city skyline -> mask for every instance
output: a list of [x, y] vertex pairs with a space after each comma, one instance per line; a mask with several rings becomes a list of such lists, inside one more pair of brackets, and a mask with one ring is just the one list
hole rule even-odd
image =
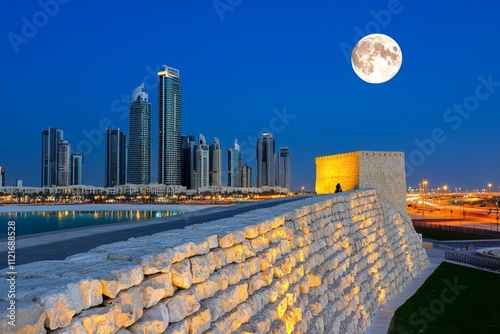
[[[60, 3], [56, 14], [48, 15], [36, 1], [23, 4], [9, 3], [0, 24], [5, 37], [1, 46], [6, 59], [1, 65], [4, 78], [0, 84], [4, 100], [1, 139], [5, 144], [0, 151], [0, 165], [6, 169], [6, 183], [11, 185], [17, 177], [27, 185], [38, 185], [41, 175], [34, 168], [40, 161], [39, 126], [63, 129], [74, 152], [82, 152], [85, 158], [84, 184], [102, 184], [106, 128], [128, 129], [130, 97], [138, 83], [143, 82], [153, 104], [152, 119], [157, 117], [158, 74], [164, 63], [182, 71], [183, 92], [182, 111], [183, 134], [203, 133], [208, 138], [218, 137], [225, 151], [234, 138], [239, 138], [243, 159], [256, 171], [255, 144], [260, 133], [271, 131], [278, 143], [289, 146], [292, 152], [292, 189], [314, 189], [314, 157], [359, 150], [401, 151], [405, 153], [407, 165], [407, 185], [416, 188], [424, 171], [431, 187], [460, 187], [464, 189], [499, 188], [500, 182], [496, 167], [499, 163], [497, 125], [500, 120], [500, 48], [495, 42], [500, 36], [500, 28], [495, 16], [500, 3], [483, 0], [473, 4], [449, 2], [427, 3], [411, 1], [364, 1], [353, 3], [346, 1], [308, 4], [280, 1], [267, 4], [244, 2], [225, 11], [216, 10], [211, 3], [195, 6], [179, 3], [145, 4], [139, 16], [131, 4], [103, 4], [97, 11], [88, 4], [74, 2]], [[403, 55], [401, 71], [388, 83], [371, 85], [361, 81], [353, 71], [349, 58], [352, 47], [364, 35], [377, 32], [387, 34], [400, 44]], [[157, 139], [152, 135], [152, 175], [157, 175]], [[136, 35], [146, 47], [130, 48], [130, 42]], [[166, 11], [177, 14], [164, 23], [162, 13]], [[45, 13], [48, 22], [34, 21], [38, 13]], [[160, 43], [166, 30], [169, 43]], [[197, 22], [187, 29], [183, 22]], [[29, 21], [37, 30], [25, 28]], [[159, 126], [153, 121], [153, 134]]]

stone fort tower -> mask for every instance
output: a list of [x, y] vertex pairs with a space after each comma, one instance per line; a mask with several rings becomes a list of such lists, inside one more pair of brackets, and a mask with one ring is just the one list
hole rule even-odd
[[315, 161], [316, 165], [316, 179], [315, 190], [317, 194], [327, 194], [334, 193], [337, 183], [341, 184], [343, 191], [366, 188], [375, 188], [379, 196], [390, 203], [403, 213], [407, 213], [406, 194], [406, 182], [404, 160], [404, 152], [364, 151], [356, 151], [347, 153], [316, 157]]

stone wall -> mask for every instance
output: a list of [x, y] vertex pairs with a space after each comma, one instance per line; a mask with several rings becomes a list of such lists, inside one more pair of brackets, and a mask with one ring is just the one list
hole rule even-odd
[[335, 192], [335, 188], [337, 183], [341, 184], [344, 191], [367, 188], [375, 188], [380, 196], [396, 207], [403, 213], [407, 213], [406, 194], [406, 181], [404, 159], [404, 152], [365, 151], [352, 152], [320, 157], [315, 158], [316, 166], [316, 182], [315, 189], [318, 194], [327, 194]]
[[[61, 261], [47, 261], [18, 266], [16, 286], [16, 333], [211, 333], [364, 333], [376, 310], [414, 278], [429, 263], [408, 216], [403, 216], [389, 204], [377, 196], [373, 189], [323, 196], [318, 196], [279, 205], [271, 209], [260, 209], [229, 218], [191, 226], [183, 230], [174, 230], [97, 247], [88, 253], [78, 254]], [[8, 325], [7, 294], [0, 294], [0, 333], [11, 333], [13, 328]], [[4, 279], [0, 284], [1, 292], [9, 288]], [[4, 269], [2, 277], [8, 274]]]

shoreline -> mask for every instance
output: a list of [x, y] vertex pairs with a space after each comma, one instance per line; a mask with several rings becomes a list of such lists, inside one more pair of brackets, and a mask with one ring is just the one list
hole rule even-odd
[[177, 204], [108, 204], [59, 204], [23, 205], [4, 205], [0, 206], [0, 213], [32, 212], [43, 212], [66, 211], [123, 211], [138, 210], [145, 211], [143, 210], [160, 211], [170, 211], [193, 212], [213, 207], [228, 206], [226, 205], [217, 205], [213, 204], [209, 205]]

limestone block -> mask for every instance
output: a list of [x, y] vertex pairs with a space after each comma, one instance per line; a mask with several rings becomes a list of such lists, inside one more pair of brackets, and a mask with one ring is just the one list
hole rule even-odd
[[107, 254], [108, 260], [115, 261], [119, 260], [124, 261], [132, 261], [140, 264], [145, 274], [152, 274], [160, 271], [164, 272], [168, 271], [172, 262], [172, 258], [173, 254], [172, 249], [168, 248], [168, 244], [163, 246], [159, 243], [162, 239], [158, 239], [158, 243], [136, 240], [135, 242], [132, 237], [131, 241], [123, 241], [99, 246], [89, 251], [91, 253], [102, 253]]
[[266, 317], [266, 315], [258, 314], [256, 316], [251, 318], [249, 322], [242, 325], [239, 329], [239, 333], [243, 334], [246, 333], [265, 334], [269, 332], [271, 325], [272, 320]]
[[[31, 301], [17, 300], [14, 306], [11, 306], [10, 301], [6, 300], [7, 301], [0, 301], [0, 332], [5, 334], [10, 333], [46, 333], [44, 326], [46, 315], [44, 311], [40, 305]], [[9, 306], [11, 308], [15, 307], [15, 313], [8, 310]], [[3, 290], [6, 295], [8, 290]], [[10, 322], [16, 326], [10, 325], [9, 322]]]
[[[114, 314], [112, 308], [113, 307], [102, 307], [89, 309], [84, 311], [80, 314], [72, 321], [79, 322], [84, 329], [84, 333], [113, 333], [117, 331], [119, 327], [118, 328], [115, 324]], [[77, 325], [72, 328], [78, 328], [81, 326]]]
[[225, 315], [219, 319], [211, 325], [210, 332], [215, 333], [231, 333], [236, 331], [240, 327], [241, 323], [248, 321], [252, 315], [251, 308], [248, 304], [244, 303], [239, 305], [237, 309], [232, 312]]
[[215, 270], [219, 269], [223, 267], [227, 264], [225, 253], [225, 249], [216, 249], [212, 251], [208, 254], [213, 254], [215, 262]]
[[190, 324], [189, 333], [192, 334], [200, 334], [209, 329], [210, 329], [211, 321], [211, 315], [209, 310], [205, 308], [202, 307], [199, 311], [189, 317], [190, 319]]
[[242, 244], [236, 244], [238, 245], [233, 246], [234, 252], [234, 262], [239, 263], [245, 261], [247, 253], [247, 248]]
[[248, 294], [251, 295], [256, 291], [263, 287], [268, 286], [267, 282], [268, 281], [264, 280], [263, 273], [258, 273], [252, 276], [251, 276], [248, 282]]
[[[73, 320], [69, 325], [63, 328], [57, 329], [49, 333], [53, 334], [88, 334], [87, 330], [84, 328], [83, 324], [79, 321]], [[122, 334], [127, 334], [131, 332], [125, 331], [127, 332]], [[44, 332], [41, 333], [46, 333], [44, 327]], [[33, 333], [37, 333], [39, 332], [35, 332]]]
[[212, 298], [205, 300], [201, 301], [201, 305], [205, 308], [209, 310], [211, 317], [211, 321], [214, 322], [220, 318], [225, 314], [222, 303], [221, 292]]
[[286, 325], [283, 319], [278, 319], [274, 321], [273, 321], [270, 328], [269, 333], [274, 334], [287, 334], [286, 329]]
[[190, 241], [174, 247], [172, 249], [174, 252], [173, 263], [179, 262], [185, 259], [196, 255], [200, 255], [207, 254], [210, 249], [210, 245], [208, 239], [197, 239], [194, 241]]
[[229, 285], [233, 285], [241, 281], [243, 273], [239, 265], [237, 264], [230, 264], [232, 265], [228, 265], [222, 269], [220, 271], [226, 273], [227, 277], [228, 277]]
[[204, 300], [213, 297], [217, 292], [221, 290], [221, 284], [211, 279], [207, 279], [207, 280], [198, 284], [194, 284], [191, 288], [198, 302], [199, 301]]
[[69, 297], [69, 291], [66, 290], [59, 293], [56, 292], [47, 294], [40, 297], [39, 302], [42, 306], [45, 311], [46, 315], [44, 326], [48, 328], [53, 330], [58, 328], [67, 326], [71, 321], [76, 312]]
[[210, 269], [209, 264], [206, 257], [204, 256], [196, 256], [194, 257], [188, 258], [191, 263], [192, 283], [194, 284], [202, 282], [206, 280], [210, 275]]
[[158, 303], [161, 299], [172, 296], [175, 290], [172, 281], [172, 273], [171, 272], [167, 273], [156, 274], [148, 277], [141, 283], [142, 291], [142, 301], [145, 308], [149, 308], [154, 305]]
[[243, 233], [245, 238], [247, 239], [251, 239], [255, 238], [259, 236], [259, 230], [258, 225], [248, 225], [243, 228]]
[[244, 232], [242, 231], [235, 230], [235, 231], [228, 232], [222, 235], [218, 235], [218, 241], [219, 247], [224, 248], [232, 247], [234, 245], [238, 243], [241, 243], [245, 238]]
[[128, 329], [131, 333], [136, 334], [150, 334], [163, 333], [167, 329], [169, 322], [169, 315], [167, 307], [164, 304], [160, 303], [150, 308], [145, 310], [143, 316]]
[[179, 322], [200, 309], [200, 304], [197, 300], [193, 293], [186, 291], [180, 291], [173, 296], [166, 299], [165, 304], [168, 309], [170, 318], [170, 322]]
[[233, 309], [239, 304], [248, 299], [248, 283], [244, 283], [230, 287], [222, 293], [221, 297], [222, 307], [225, 313], [229, 312]]
[[217, 284], [219, 290], [226, 290], [229, 285], [229, 276], [227, 271], [225, 270], [220, 270], [215, 272], [210, 276], [209, 280]]
[[190, 323], [191, 319], [188, 317], [182, 321], [175, 323], [170, 323], [164, 333], [167, 334], [184, 334], [189, 333]]
[[142, 285], [137, 287], [133, 287], [127, 290], [122, 291], [118, 294], [116, 298], [105, 302], [104, 305], [107, 306], [112, 307], [112, 310], [116, 327], [120, 328], [123, 327], [127, 327], [135, 323], [138, 319], [142, 317], [143, 313], [144, 306], [142, 300]]
[[273, 227], [273, 222], [270, 220], [265, 220], [265, 221], [258, 223], [257, 226], [259, 235], [262, 235], [266, 233], [272, 229]]
[[248, 262], [244, 262], [242, 263], [238, 263], [237, 265], [241, 274], [241, 279], [243, 280], [247, 279], [251, 276], [250, 265]]
[[87, 277], [99, 280], [102, 287], [102, 294], [113, 299], [119, 291], [126, 289], [132, 286], [137, 285], [144, 279], [144, 275], [141, 264], [127, 261], [112, 261], [100, 262], [73, 270], [63, 275], [63, 277], [67, 277], [70, 279], [73, 277]]
[[251, 249], [254, 253], [258, 253], [269, 247], [269, 240], [262, 235], [250, 240], [249, 239]]
[[217, 265], [214, 253], [213, 252], [209, 252], [209, 253], [205, 255], [205, 256], [209, 269], [211, 275], [217, 268]]
[[259, 272], [260, 272], [260, 262], [259, 258], [255, 257], [253, 257], [246, 260], [246, 261], [248, 264], [248, 269], [250, 273], [250, 275], [253, 275]]
[[225, 260], [227, 264], [231, 264], [231, 263], [235, 262], [236, 255], [235, 252], [235, 247], [224, 248], [224, 254]]
[[185, 259], [180, 262], [174, 263], [171, 268], [172, 276], [172, 281], [173, 285], [183, 289], [188, 289], [193, 283], [193, 278], [191, 268], [191, 263], [189, 259]]

